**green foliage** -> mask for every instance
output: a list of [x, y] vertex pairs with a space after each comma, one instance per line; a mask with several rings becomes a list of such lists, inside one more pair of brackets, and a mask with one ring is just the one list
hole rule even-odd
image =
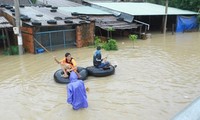
[[95, 38], [94, 45], [95, 47], [100, 46], [104, 49], [107, 50], [118, 50], [117, 44], [116, 40], [112, 39], [109, 39], [108, 42], [101, 42], [101, 40], [97, 35]]
[[18, 46], [10, 46], [10, 48], [5, 48], [7, 49], [3, 50], [3, 54], [6, 55], [18, 55], [19, 54], [18, 50]]
[[105, 42], [102, 47], [103, 48], [108, 51], [111, 50], [118, 50], [117, 44], [116, 40], [112, 39], [109, 39], [108, 42]]
[[[168, 0], [168, 3], [170, 7], [181, 8], [179, 9], [189, 10], [193, 11], [198, 12], [198, 11], [200, 8], [200, 0]], [[158, 4], [163, 5], [165, 5], [166, 0], [147, 0], [147, 2]]]
[[95, 40], [94, 43], [95, 47], [99, 46], [101, 43], [101, 39], [97, 36], [95, 36]]
[[109, 27], [108, 26], [107, 31], [115, 31], [115, 29], [111, 27]]
[[10, 46], [11, 54], [14, 55], [18, 55], [19, 54], [18, 50], [19, 52], [18, 46]]
[[36, 4], [37, 0], [32, 0], [30, 1], [34, 4]]
[[108, 33], [107, 39], [108, 38], [112, 39], [112, 32], [116, 30], [112, 27], [108, 27], [107, 29]]
[[133, 42], [137, 40], [138, 36], [134, 34], [130, 34], [129, 37], [130, 40], [133, 41]]
[[130, 34], [129, 37], [129, 38], [133, 43], [133, 49], [134, 47], [134, 42], [137, 40], [138, 36], [134, 34]]

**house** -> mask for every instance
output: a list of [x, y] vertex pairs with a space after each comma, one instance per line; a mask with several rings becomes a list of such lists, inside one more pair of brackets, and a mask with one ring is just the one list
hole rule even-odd
[[[84, 16], [76, 16], [78, 15], [67, 10], [71, 10], [67, 7], [58, 8], [58, 7], [47, 4], [48, 5], [30, 6], [20, 6], [20, 17], [22, 25], [21, 29], [23, 42], [23, 48], [24, 46], [26, 52], [34, 53], [38, 53], [38, 52], [41, 48], [41, 46], [36, 42], [39, 42], [45, 47], [49, 50], [54, 50], [58, 48], [65, 48], [71, 46], [81, 47], [89, 45], [89, 44], [93, 44], [94, 36], [94, 30], [95, 28], [94, 21], [89, 19]], [[15, 14], [13, 6], [8, 5], [10, 6], [1, 6], [0, 11], [1, 11], [3, 16], [11, 23], [9, 24], [15, 25]], [[15, 41], [17, 36], [13, 34], [13, 31], [11, 31], [12, 36], [14, 36], [12, 40]], [[73, 9], [73, 7], [70, 8]]]
[[[164, 25], [165, 10], [165, 6], [155, 4], [144, 2], [93, 2], [85, 0], [84, 3], [91, 6], [92, 7], [114, 13], [115, 15], [121, 19], [123, 19], [128, 22], [132, 23], [139, 23], [143, 25], [142, 29], [146, 32], [147, 31], [154, 31], [154, 30], [158, 31], [158, 30], [162, 31]], [[186, 10], [183, 10], [171, 7], [168, 7], [168, 11], [167, 15], [168, 17], [167, 26], [167, 30], [170, 31], [174, 31], [177, 24], [177, 16], [190, 16], [197, 15], [198, 13]]]
[[[64, 48], [72, 46], [80, 47], [87, 46], [94, 43], [94, 37], [96, 28], [94, 27], [96, 26], [102, 29], [107, 32], [107, 29], [111, 27], [115, 29], [128, 29], [137, 28], [141, 25], [133, 23], [128, 23], [122, 20], [117, 20], [119, 19], [112, 14], [114, 13], [107, 12], [100, 9], [93, 8], [88, 6], [84, 6], [80, 4], [68, 1], [58, 0], [60, 1], [50, 1], [42, 3], [43, 2], [39, 0], [40, 4], [38, 5], [25, 6], [23, 5], [20, 6], [20, 16], [22, 25], [21, 29], [23, 42], [23, 46], [26, 52], [34, 53], [38, 53], [42, 49], [38, 42], [42, 45], [49, 50], [54, 50], [60, 48]], [[13, 25], [15, 25], [15, 11], [13, 6], [1, 6], [1, 10], [6, 19]], [[16, 40], [16, 35], [12, 38]], [[51, 6], [56, 5], [58, 6]], [[12, 33], [13, 35], [13, 30]]]

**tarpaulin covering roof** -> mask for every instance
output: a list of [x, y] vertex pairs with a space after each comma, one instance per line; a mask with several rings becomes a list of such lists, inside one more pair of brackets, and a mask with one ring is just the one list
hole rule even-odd
[[4, 17], [0, 16], [0, 29], [3, 28], [9, 28], [13, 26], [4, 18]]
[[[104, 2], [106, 3], [98, 2], [88, 2], [91, 4], [105, 8], [119, 12], [122, 12], [131, 15], [136, 16], [153, 15], [165, 15], [165, 6], [149, 3], [144, 3], [144, 2], [139, 3], [129, 2]], [[179, 8], [168, 7], [168, 15], [192, 15], [199, 14], [196, 12], [192, 12], [192, 11], [177, 9]]]

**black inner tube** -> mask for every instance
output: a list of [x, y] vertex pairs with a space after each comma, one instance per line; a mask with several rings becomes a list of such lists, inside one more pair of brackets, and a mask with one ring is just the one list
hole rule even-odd
[[111, 75], [115, 73], [115, 67], [111, 66], [110, 65], [108, 69], [99, 68], [93, 67], [95, 66], [91, 66], [86, 68], [88, 72], [89, 75], [98, 77], [102, 77]]
[[[54, 74], [54, 80], [58, 83], [64, 84], [68, 84], [70, 82], [69, 78], [65, 78], [61, 76], [64, 74], [64, 73], [62, 69], [57, 70]], [[82, 77], [78, 79], [82, 80], [86, 80], [88, 75], [88, 70], [87, 72], [86, 68], [80, 67], [79, 66], [77, 72], [78, 70], [78, 72], [81, 76]]]

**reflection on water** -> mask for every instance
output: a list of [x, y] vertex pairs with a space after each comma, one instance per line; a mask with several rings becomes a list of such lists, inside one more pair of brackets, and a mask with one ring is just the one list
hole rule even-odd
[[[37, 55], [27, 54], [20, 56], [0, 56], [0, 66], [1, 70], [0, 75], [0, 112], [1, 120], [75, 120], [80, 119], [85, 120], [134, 120], [166, 120], [171, 118], [199, 95], [200, 90], [199, 86], [200, 56], [200, 33], [180, 33], [182, 34], [173, 35], [169, 34], [164, 37], [162, 34], [153, 34], [151, 39], [136, 41], [134, 50], [131, 41], [126, 38], [122, 38], [118, 40], [119, 51], [103, 51], [103, 55], [108, 55], [109, 60], [113, 63], [118, 65], [115, 75], [100, 78], [90, 77], [84, 82], [90, 89], [88, 96], [89, 108], [77, 111], [73, 111], [70, 105], [66, 104], [66, 85], [54, 83], [53, 74], [60, 67], [53, 60], [51, 54], [46, 53]], [[86, 48], [70, 49], [53, 51], [52, 53], [61, 59], [64, 55], [66, 51], [70, 52], [75, 58], [79, 66], [86, 67], [92, 65], [92, 55], [95, 48]]]

